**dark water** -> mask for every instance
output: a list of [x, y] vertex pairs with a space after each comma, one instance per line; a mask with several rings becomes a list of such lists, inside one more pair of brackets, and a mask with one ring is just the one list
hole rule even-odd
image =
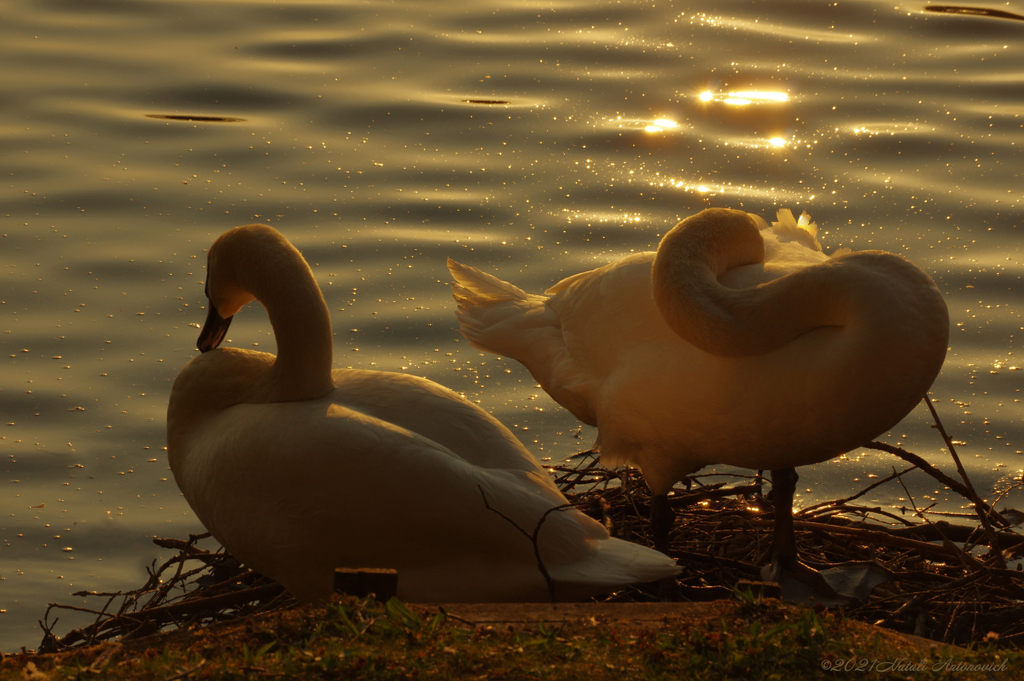
[[[653, 246], [678, 219], [711, 205], [741, 208], [770, 218], [780, 206], [809, 211], [820, 225], [824, 247], [881, 248], [902, 253], [933, 274], [948, 299], [953, 327], [948, 360], [933, 395], [977, 485], [985, 495], [1020, 472], [1024, 435], [1020, 398], [1021, 180], [1024, 134], [1024, 24], [998, 13], [1024, 14], [1020, 2], [986, 6], [990, 13], [928, 12], [924, 3], [842, 2], [385, 2], [13, 0], [0, 5], [0, 148], [6, 180], [0, 199], [0, 328], [6, 366], [0, 384], [0, 443], [5, 491], [0, 501], [0, 650], [35, 646], [41, 637], [35, 623], [50, 600], [74, 604], [73, 590], [128, 588], [142, 582], [143, 566], [162, 554], [149, 539], [201, 530], [169, 476], [164, 454], [164, 412], [170, 384], [193, 350], [203, 310], [204, 248], [231, 225], [263, 220], [279, 228], [306, 254], [324, 290], [336, 327], [336, 365], [416, 372], [464, 393], [501, 417], [541, 457], [561, 458], [589, 445], [593, 437], [540, 391], [520, 366], [470, 349], [457, 333], [444, 259], [449, 255], [538, 292], [568, 274]], [[844, 495], [900, 463], [887, 455], [857, 452], [802, 472], [802, 502]], [[953, 470], [922, 408], [886, 438]], [[235, 344], [274, 350], [266, 315], [254, 305], [238, 317], [230, 333]], [[964, 504], [923, 478], [907, 482], [923, 502], [958, 511]], [[886, 506], [904, 504], [902, 488], [882, 487], [870, 499]]]

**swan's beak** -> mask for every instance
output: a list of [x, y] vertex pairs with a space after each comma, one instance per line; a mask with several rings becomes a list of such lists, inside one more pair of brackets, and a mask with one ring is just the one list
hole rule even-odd
[[197, 348], [203, 353], [217, 348], [224, 339], [233, 317], [223, 318], [221, 317], [212, 301], [208, 301], [208, 315], [197, 342]]

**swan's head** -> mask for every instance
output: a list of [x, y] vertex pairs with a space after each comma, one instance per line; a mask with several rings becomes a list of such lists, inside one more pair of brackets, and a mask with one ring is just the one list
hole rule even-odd
[[211, 247], [208, 255], [206, 288], [205, 293], [208, 299], [208, 315], [197, 343], [198, 349], [203, 352], [215, 349], [223, 341], [234, 314], [255, 299], [261, 271], [268, 268], [267, 260], [296, 249], [276, 230], [264, 224], [252, 224], [234, 228], [220, 236]]
[[717, 277], [729, 269], [745, 265], [763, 262], [765, 256], [764, 241], [759, 231], [768, 226], [759, 215], [726, 208], [709, 208], [687, 218], [679, 223], [662, 238], [653, 266], [653, 279], [665, 286], [672, 286], [679, 277], [685, 277], [695, 264], [699, 263], [712, 269]]

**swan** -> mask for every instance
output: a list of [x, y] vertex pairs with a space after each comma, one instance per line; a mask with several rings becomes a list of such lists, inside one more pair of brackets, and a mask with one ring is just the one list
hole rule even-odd
[[942, 366], [947, 348], [949, 321], [945, 302], [929, 275], [902, 257], [881, 251], [823, 253], [806, 212], [797, 220], [784, 208], [770, 227], [759, 215], [713, 207], [683, 220], [663, 237], [656, 252], [635, 253], [605, 266], [566, 278], [541, 295], [530, 294], [481, 270], [448, 260], [461, 331], [474, 347], [513, 358], [525, 365], [547, 393], [580, 420], [599, 429], [596, 447], [604, 464], [639, 466], [652, 493], [652, 525], [656, 547], [666, 551], [673, 516], [666, 496], [676, 482], [707, 465], [722, 464], [772, 472], [776, 511], [772, 564], [764, 576], [774, 579], [790, 573], [807, 582], [817, 580], [797, 558], [791, 511], [797, 467], [822, 462], [852, 450], [892, 428], [920, 402]]
[[[575, 600], [676, 574], [675, 561], [649, 548], [612, 538], [601, 524], [572, 508], [548, 514], [537, 534], [538, 552], [553, 583], [553, 595], [539, 568], [532, 541], [511, 523], [531, 533], [548, 510], [568, 503], [548, 475], [510, 431], [489, 414], [448, 389], [426, 379], [398, 373], [332, 368], [332, 333], [328, 310], [312, 272], [300, 253], [274, 228], [256, 223], [227, 231], [210, 247], [207, 269], [208, 318], [197, 343], [202, 353], [182, 368], [172, 387], [167, 416], [168, 458], [176, 483], [199, 520], [230, 553], [251, 568], [280, 582], [301, 601], [321, 601], [331, 594], [335, 567], [397, 569], [397, 596], [405, 601], [438, 602]], [[218, 348], [234, 314], [255, 298], [266, 307], [277, 341], [278, 355], [236, 348]]]

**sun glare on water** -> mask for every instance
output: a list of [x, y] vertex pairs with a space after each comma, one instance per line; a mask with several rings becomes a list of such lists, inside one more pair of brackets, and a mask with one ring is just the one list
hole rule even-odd
[[668, 129], [672, 129], [678, 127], [678, 123], [670, 119], [664, 118], [658, 118], [651, 124], [644, 127], [645, 131], [651, 133], [661, 132]]
[[789, 101], [789, 94], [779, 91], [765, 91], [755, 90], [724, 93], [716, 93], [708, 90], [698, 94], [698, 99], [703, 102], [719, 102], [733, 106], [745, 106], [753, 104], [776, 103], [784, 103]]

